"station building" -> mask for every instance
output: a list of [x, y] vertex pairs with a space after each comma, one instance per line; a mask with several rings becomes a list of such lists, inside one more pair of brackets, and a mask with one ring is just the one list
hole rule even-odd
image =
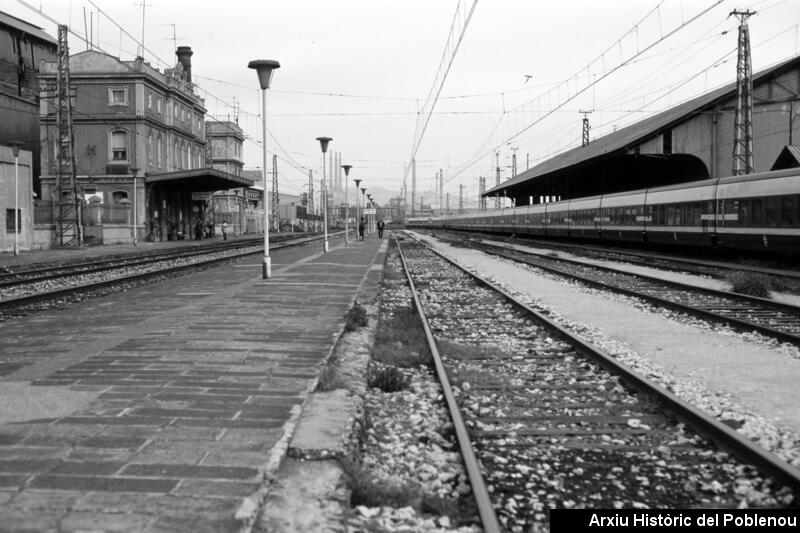
[[[204, 100], [195, 93], [191, 78], [191, 48], [182, 46], [175, 52], [179, 59], [174, 68], [160, 71], [140, 58], [127, 62], [93, 49], [69, 57], [70, 80], [75, 96], [73, 104], [74, 148], [78, 191], [86, 204], [83, 216], [85, 243], [130, 242], [133, 237], [155, 241], [187, 238], [197, 223], [213, 225], [213, 213], [207, 193], [251, 186], [252, 182], [238, 174], [208, 166]], [[40, 69], [40, 80], [44, 91], [40, 103], [41, 175], [42, 199], [54, 205], [57, 199], [56, 154], [56, 112], [54, 99], [48, 97], [56, 83], [57, 65], [56, 61], [44, 61]]]
[[[736, 108], [736, 86], [734, 82], [595, 140], [562, 153], [503, 182], [483, 193], [487, 197], [509, 197], [516, 206], [535, 204], [558, 199], [562, 200], [731, 175], [734, 144], [734, 124]], [[781, 156], [784, 169], [797, 165], [798, 147], [793, 145], [800, 144], [800, 55], [753, 74], [753, 148], [755, 172], [770, 171]]]
[[33, 191], [38, 194], [42, 193], [38, 181], [40, 172], [39, 127], [39, 66], [41, 60], [50, 61], [55, 60], [57, 51], [57, 41], [39, 27], [0, 11], [0, 116], [0, 146], [15, 142], [22, 143], [23, 149], [33, 152], [32, 168]]

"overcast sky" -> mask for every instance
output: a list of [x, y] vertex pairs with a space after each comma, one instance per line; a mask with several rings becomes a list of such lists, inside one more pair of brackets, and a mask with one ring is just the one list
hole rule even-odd
[[[758, 11], [749, 21], [754, 71], [798, 54], [800, 11], [797, 0], [720, 1], [716, 0], [478, 0], [417, 153], [417, 190], [432, 190], [436, 171], [444, 169], [445, 189], [455, 201], [461, 183], [471, 204], [478, 194], [478, 176], [488, 176], [494, 185], [495, 150], [499, 146], [503, 180], [511, 177], [511, 148], [516, 146], [518, 171], [581, 143], [581, 110], [593, 109], [591, 137], [596, 138], [735, 79], [738, 20], [728, 15], [735, 9]], [[144, 22], [145, 59], [161, 67], [174, 65], [173, 26], [178, 46], [192, 46], [193, 78], [210, 114], [218, 119], [234, 119], [234, 98], [239, 109], [238, 120], [249, 139], [244, 146], [245, 167], [261, 167], [260, 92], [255, 72], [246, 67], [251, 59], [275, 59], [281, 63], [268, 94], [267, 124], [279, 144], [268, 141], [270, 155], [277, 150], [281, 189], [296, 194], [305, 188], [309, 168], [320, 178], [321, 153], [316, 136], [333, 137], [330, 149], [342, 153], [342, 161], [353, 165], [351, 176], [361, 178], [369, 191], [381, 188], [398, 195], [414, 143], [418, 114], [434, 84], [445, 49], [458, 4], [458, 0], [232, 0], [209, 2], [182, 0], [146, 0]], [[2, 9], [56, 34], [55, 25], [38, 10], [84, 36], [84, 17], [94, 15], [92, 39], [103, 50], [128, 61], [137, 55], [137, 42], [122, 34], [115, 22], [140, 41], [143, 29], [141, 0], [57, 0], [25, 0], [34, 10], [15, 0], [6, 0]], [[454, 30], [457, 37], [474, 2], [464, 0]], [[70, 35], [70, 49], [73, 54], [87, 48], [80, 38]], [[376, 194], [378, 201], [387, 202], [389, 194]]]

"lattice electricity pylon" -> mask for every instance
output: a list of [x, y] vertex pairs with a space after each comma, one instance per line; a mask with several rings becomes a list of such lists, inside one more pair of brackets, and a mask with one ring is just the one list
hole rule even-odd
[[590, 130], [590, 127], [588, 115], [592, 113], [593, 109], [591, 110], [579, 110], [579, 113], [583, 114], [582, 125], [582, 146], [588, 145], [590, 140], [589, 134]]
[[479, 190], [480, 188], [479, 197], [479, 209], [485, 212], [486, 208], [486, 198], [483, 194], [485, 193], [486, 189], [486, 177], [481, 176], [479, 179]]
[[69, 52], [67, 40], [68, 26], [59, 24], [57, 47], [57, 72], [55, 101], [56, 111], [56, 183], [57, 227], [58, 241], [61, 246], [80, 245], [82, 241], [80, 222], [80, 202], [77, 185], [74, 152], [74, 132], [72, 120], [72, 111], [74, 94], [70, 83], [69, 64]]
[[756, 12], [736, 10], [730, 13], [740, 19], [738, 38], [737, 76], [737, 97], [734, 126], [733, 175], [749, 174], [754, 172], [753, 135], [753, 125], [752, 74], [749, 29], [746, 20]]
[[277, 155], [273, 153], [273, 165], [272, 188], [272, 224], [275, 231], [280, 231], [279, 203], [278, 182]]
[[314, 189], [313, 176], [313, 170], [309, 169], [308, 186], [308, 214], [316, 214], [315, 201]]
[[[501, 170], [499, 164], [499, 157], [500, 151], [496, 149], [496, 186], [500, 186], [500, 178]], [[501, 199], [498, 193], [495, 198], [495, 208], [500, 210], [501, 204]]]

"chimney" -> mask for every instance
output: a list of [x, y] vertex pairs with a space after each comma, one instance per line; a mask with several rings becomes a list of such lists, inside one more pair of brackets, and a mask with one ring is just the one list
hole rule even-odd
[[184, 70], [185, 76], [187, 82], [191, 83], [191, 57], [193, 54], [193, 52], [189, 46], [178, 46], [176, 53], [178, 60], [182, 65]]

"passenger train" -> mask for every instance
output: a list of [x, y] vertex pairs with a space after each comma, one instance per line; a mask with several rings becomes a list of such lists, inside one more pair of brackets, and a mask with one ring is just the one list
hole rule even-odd
[[467, 214], [408, 219], [407, 227], [443, 228], [494, 233], [610, 241], [620, 241], [778, 253], [800, 256], [800, 168], [690, 182], [654, 188]]

